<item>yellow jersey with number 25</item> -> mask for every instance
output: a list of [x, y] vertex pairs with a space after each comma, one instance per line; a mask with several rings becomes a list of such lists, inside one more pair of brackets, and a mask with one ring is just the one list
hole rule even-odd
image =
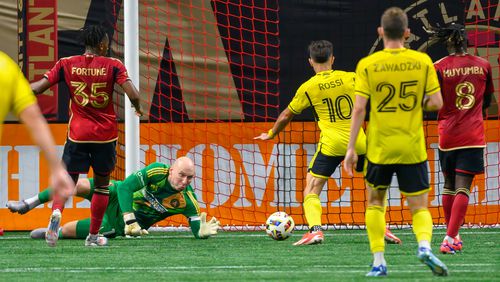
[[367, 129], [368, 142], [367, 149], [367, 157], [370, 162], [377, 164], [416, 164], [427, 160], [426, 146], [423, 125], [423, 100], [425, 95], [432, 95], [438, 92], [440, 88], [437, 75], [432, 62], [427, 54], [404, 48], [398, 49], [384, 49], [360, 60], [356, 70], [355, 94], [368, 98], [370, 102], [370, 119]]

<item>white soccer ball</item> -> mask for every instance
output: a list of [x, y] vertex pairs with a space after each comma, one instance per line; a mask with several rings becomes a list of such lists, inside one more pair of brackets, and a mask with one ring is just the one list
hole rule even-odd
[[284, 212], [276, 212], [269, 216], [266, 222], [266, 232], [269, 236], [275, 240], [280, 240], [278, 241], [284, 240], [290, 237], [293, 231], [295, 224], [293, 218]]

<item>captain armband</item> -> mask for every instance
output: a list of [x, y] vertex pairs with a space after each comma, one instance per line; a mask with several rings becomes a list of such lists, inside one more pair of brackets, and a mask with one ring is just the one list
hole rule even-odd
[[273, 131], [271, 127], [267, 133], [268, 137], [272, 139], [273, 138], [275, 137], [275, 133]]

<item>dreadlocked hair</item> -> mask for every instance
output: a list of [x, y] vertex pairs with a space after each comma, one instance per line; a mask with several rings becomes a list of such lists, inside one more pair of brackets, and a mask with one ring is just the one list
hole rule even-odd
[[432, 26], [429, 32], [433, 38], [434, 37], [439, 38], [439, 42], [445, 43], [453, 46], [456, 51], [465, 51], [467, 42], [467, 34], [463, 25], [455, 23], [452, 23], [446, 27], [439, 27], [433, 28]]
[[90, 25], [83, 29], [82, 28], [83, 34], [83, 40], [86, 47], [97, 48], [103, 39], [106, 35], [106, 31], [105, 30], [102, 26], [98, 25]]

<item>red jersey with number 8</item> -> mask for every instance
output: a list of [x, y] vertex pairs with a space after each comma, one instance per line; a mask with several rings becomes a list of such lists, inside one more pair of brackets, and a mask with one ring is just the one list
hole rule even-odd
[[99, 56], [91, 54], [84, 54], [60, 59], [51, 70], [47, 71], [44, 76], [48, 79], [51, 84], [64, 80], [70, 90], [70, 114], [68, 138], [74, 142], [92, 142], [101, 143], [114, 141], [118, 138], [117, 127], [116, 114], [114, 110], [113, 99], [114, 83], [121, 85], [129, 79], [126, 69], [122, 62], [117, 59]]
[[489, 95], [494, 92], [490, 63], [482, 58], [472, 55], [467, 54], [463, 55], [450, 55], [441, 59], [434, 64], [440, 81], [444, 105], [438, 113], [439, 147], [443, 151], [466, 148], [485, 147], [485, 140], [482, 109], [484, 95]]

